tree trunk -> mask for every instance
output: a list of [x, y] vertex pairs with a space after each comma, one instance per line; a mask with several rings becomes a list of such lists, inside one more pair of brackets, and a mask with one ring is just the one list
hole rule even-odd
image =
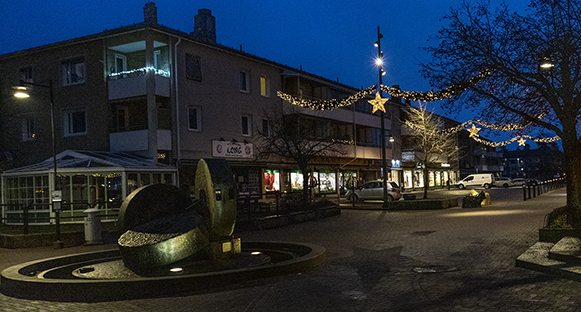
[[424, 194], [423, 198], [427, 200], [427, 196], [429, 187], [429, 170], [427, 167], [427, 165], [423, 165], [425, 166], [422, 171], [423, 171], [424, 189]]
[[564, 134], [564, 137], [562, 138], [564, 154], [567, 192], [567, 219], [569, 224], [575, 228], [581, 228], [581, 145], [579, 141], [576, 137], [576, 133]]

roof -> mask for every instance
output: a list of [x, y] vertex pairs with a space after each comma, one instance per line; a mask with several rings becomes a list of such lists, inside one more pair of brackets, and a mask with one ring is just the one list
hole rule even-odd
[[[130, 170], [149, 171], [177, 171], [177, 169], [171, 166], [152, 161], [151, 159], [128, 153], [119, 152], [81, 151], [65, 150], [57, 155], [57, 170], [67, 172], [85, 172], [108, 171], [126, 171]], [[41, 162], [34, 164], [4, 171], [2, 175], [19, 175], [25, 173], [42, 173], [54, 170], [54, 161], [52, 157]]]

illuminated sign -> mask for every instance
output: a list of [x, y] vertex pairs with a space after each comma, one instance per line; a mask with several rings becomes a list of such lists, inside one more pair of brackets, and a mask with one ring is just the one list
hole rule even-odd
[[243, 143], [227, 141], [220, 141], [212, 140], [212, 154], [214, 157], [237, 158], [254, 158], [253, 151], [253, 144], [249, 143]]

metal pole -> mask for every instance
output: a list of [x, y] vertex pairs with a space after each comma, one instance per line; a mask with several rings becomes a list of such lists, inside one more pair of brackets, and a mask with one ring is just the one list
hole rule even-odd
[[[384, 119], [386, 114], [382, 111], [380, 115], [381, 121], [381, 147], [382, 167], [383, 175], [382, 173], [383, 189], [383, 207], [386, 207], [387, 205], [387, 170], [385, 138], [385, 124]], [[378, 25], [377, 30], [378, 38], [377, 42], [378, 52], [378, 58], [382, 57], [381, 47], [380, 40], [383, 37], [380, 32], [380, 28]], [[379, 93], [380, 97], [382, 97], [382, 92], [381, 88], [382, 82], [382, 74], [383, 72], [381, 63], [379, 66], [379, 81], [378, 88], [377, 92]]]
[[[56, 190], [57, 186], [58, 177], [57, 172], [57, 158], [56, 145], [55, 122], [55, 114], [54, 103], [53, 88], [53, 84], [52, 80], [49, 80], [50, 98], [51, 120], [52, 147], [53, 158], [54, 176], [54, 190]], [[54, 248], [63, 248], [63, 242], [61, 241], [60, 220], [60, 209], [54, 209], [54, 203], [53, 205], [53, 209], [55, 213], [55, 232], [56, 240], [54, 244]]]

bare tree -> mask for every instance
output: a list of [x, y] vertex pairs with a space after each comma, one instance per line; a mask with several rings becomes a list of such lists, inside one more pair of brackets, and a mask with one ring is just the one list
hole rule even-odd
[[269, 127], [267, 133], [263, 131], [258, 131], [261, 135], [257, 143], [257, 147], [258, 151], [257, 158], [262, 159], [293, 161], [292, 162], [296, 163], [303, 176], [303, 193], [302, 198], [303, 204], [307, 203], [309, 198], [310, 190], [313, 186], [309, 179], [309, 175], [312, 171], [311, 165], [315, 161], [324, 157], [332, 156], [336, 157], [344, 154], [343, 148], [344, 144], [334, 139], [330, 130], [325, 126], [326, 120], [321, 119], [300, 113], [300, 109], [291, 109], [292, 110], [286, 112], [278, 111], [268, 113]]
[[457, 8], [452, 8], [444, 19], [447, 23], [434, 38], [439, 41], [435, 46], [426, 48], [432, 55], [433, 61], [424, 65], [423, 72], [434, 87], [442, 88], [451, 85], [461, 85], [484, 72], [484, 77], [471, 86], [468, 90], [450, 99], [451, 108], [458, 110], [464, 107], [481, 108], [481, 118], [493, 122], [502, 122], [514, 125], [514, 130], [531, 122], [521, 133], [543, 128], [561, 138], [563, 146], [567, 187], [568, 222], [577, 227], [581, 227], [581, 109], [581, 0], [531, 0], [529, 7], [524, 13], [512, 11], [504, 4], [494, 10], [485, 0], [472, 5], [464, 1]]
[[412, 150], [416, 161], [422, 164], [424, 197], [426, 199], [429, 186], [429, 169], [437, 163], [449, 163], [458, 158], [457, 137], [456, 133], [447, 131], [440, 117], [426, 110], [424, 105], [420, 103], [418, 109], [410, 106], [408, 111], [404, 113], [402, 144], [405, 149]]

